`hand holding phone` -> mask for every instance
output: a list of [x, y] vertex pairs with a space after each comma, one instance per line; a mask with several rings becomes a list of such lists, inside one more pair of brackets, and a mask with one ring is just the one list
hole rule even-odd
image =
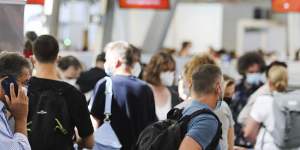
[[8, 108], [15, 120], [15, 132], [17, 132], [27, 135], [27, 125], [28, 107], [28, 98], [25, 93], [23, 89], [21, 87], [15, 94], [15, 88], [14, 84], [10, 84], [10, 90], [9, 88], [10, 93], [10, 97], [7, 96], [9, 95], [5, 95], [5, 97], [6, 103]]
[[14, 86], [14, 91], [17, 96], [18, 92], [18, 85], [15, 78], [12, 76], [8, 76], [8, 77], [3, 80], [2, 80], [1, 84], [3, 91], [4, 89], [5, 95], [9, 96], [9, 98], [11, 98], [10, 89], [10, 85], [13, 84]]

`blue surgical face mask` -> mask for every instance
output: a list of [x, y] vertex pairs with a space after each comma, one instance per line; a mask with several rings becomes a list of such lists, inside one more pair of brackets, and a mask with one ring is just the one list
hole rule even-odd
[[248, 73], [246, 76], [246, 82], [252, 85], [258, 85], [261, 81], [262, 83], [262, 75], [259, 73]]

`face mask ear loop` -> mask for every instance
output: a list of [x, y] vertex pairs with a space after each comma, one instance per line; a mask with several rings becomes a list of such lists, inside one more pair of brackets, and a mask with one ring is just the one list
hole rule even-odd
[[219, 100], [223, 101], [225, 93], [225, 89], [228, 82], [226, 81], [225, 83], [224, 78], [224, 76], [222, 70], [221, 72], [221, 99]]

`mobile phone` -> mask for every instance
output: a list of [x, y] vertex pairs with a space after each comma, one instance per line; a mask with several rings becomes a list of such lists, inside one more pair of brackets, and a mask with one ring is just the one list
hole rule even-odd
[[13, 76], [9, 76], [1, 82], [1, 85], [6, 95], [10, 97], [8, 98], [11, 98], [10, 91], [10, 84], [13, 83], [16, 96], [17, 96], [18, 92], [18, 85], [15, 78]]

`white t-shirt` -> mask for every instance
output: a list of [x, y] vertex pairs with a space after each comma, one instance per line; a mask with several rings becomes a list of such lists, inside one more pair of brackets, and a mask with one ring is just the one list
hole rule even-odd
[[222, 124], [222, 138], [219, 143], [220, 143], [221, 149], [222, 150], [228, 150], [228, 132], [229, 128], [233, 128], [234, 126], [234, 122], [233, 118], [232, 113], [227, 103], [223, 101], [222, 102], [221, 107], [219, 109], [215, 110], [214, 111], [216, 115], [217, 115], [219, 119]]
[[266, 95], [264, 96], [259, 96], [255, 102], [252, 108], [250, 115], [254, 120], [260, 123], [264, 123], [262, 124], [266, 127], [261, 127], [259, 133], [257, 137], [255, 148], [257, 150], [279, 150], [279, 148], [275, 145], [274, 140], [270, 133], [269, 132], [273, 131], [275, 126], [275, 118], [273, 112], [273, 106], [274, 100], [272, 96], [268, 96]]
[[167, 113], [171, 110], [172, 106], [171, 97], [169, 97], [165, 105], [160, 107], [156, 105], [155, 104], [156, 114], [158, 118], [158, 120], [163, 120], [167, 119]]
[[254, 92], [249, 98], [246, 105], [244, 107], [238, 116], [238, 118], [237, 122], [243, 124], [244, 124], [246, 120], [247, 120], [250, 115], [250, 113], [254, 104], [257, 99], [257, 97], [267, 95], [269, 94], [270, 96], [270, 89], [268, 84], [266, 84], [264, 85]]

